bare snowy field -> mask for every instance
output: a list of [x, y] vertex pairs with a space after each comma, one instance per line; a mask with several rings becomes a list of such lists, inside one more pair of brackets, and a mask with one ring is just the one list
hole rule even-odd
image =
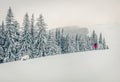
[[93, 51], [83, 52], [68, 54], [52, 56], [40, 58], [33, 59], [31, 60], [14, 62], [10, 63], [1, 64], [0, 67], [0, 82], [120, 82], [120, 40], [120, 27], [118, 26], [102, 26], [98, 27], [97, 25], [97, 28], [90, 28], [89, 30], [90, 32], [94, 29], [95, 29], [95, 31], [99, 33], [102, 32], [106, 39], [106, 43], [108, 44], [110, 49], [108, 50], [103, 50]]

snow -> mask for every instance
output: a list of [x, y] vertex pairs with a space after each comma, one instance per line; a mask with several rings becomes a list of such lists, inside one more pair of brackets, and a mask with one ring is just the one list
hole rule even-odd
[[102, 26], [98, 27], [95, 27], [95, 28], [90, 27], [89, 30], [91, 33], [94, 28], [96, 32], [97, 33], [103, 32], [101, 33], [105, 36], [106, 42], [109, 46], [110, 49], [108, 50], [104, 50], [90, 51], [75, 53], [58, 55], [45, 57], [32, 59], [24, 61], [19, 61], [10, 63], [0, 64], [0, 82], [120, 82], [120, 49], [119, 51], [120, 43], [120, 37], [119, 39], [120, 31], [119, 33], [120, 29], [119, 26]]
[[22, 57], [21, 60], [21, 61], [25, 61], [25, 60], [29, 59], [29, 55], [26, 55]]

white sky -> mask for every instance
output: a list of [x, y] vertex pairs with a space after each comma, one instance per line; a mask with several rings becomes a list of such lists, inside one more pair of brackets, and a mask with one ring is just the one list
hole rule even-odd
[[45, 22], [47, 23], [49, 28], [55, 27], [66, 26], [71, 26], [75, 25], [80, 26], [90, 25], [103, 24], [120, 24], [120, 0], [0, 0], [0, 22], [3, 20], [5, 20], [5, 17], [7, 13], [7, 11], [10, 5], [12, 7], [13, 13], [16, 19], [20, 22], [22, 22], [23, 18], [25, 13], [28, 12], [31, 17], [31, 14], [34, 13], [36, 18], [40, 15], [38, 14], [43, 14], [44, 18], [45, 18]]

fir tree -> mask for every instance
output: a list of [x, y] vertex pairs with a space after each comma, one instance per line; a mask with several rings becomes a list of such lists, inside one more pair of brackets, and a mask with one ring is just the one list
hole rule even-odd
[[107, 48], [105, 38], [103, 38], [103, 49], [106, 49]]
[[45, 56], [46, 54], [45, 50], [46, 48], [47, 39], [46, 30], [46, 23], [45, 23], [42, 15], [39, 16], [41, 17], [39, 17], [37, 22], [37, 26], [39, 29], [39, 31], [37, 37], [37, 45], [36, 43], [37, 52], [38, 56]]
[[28, 14], [26, 13], [24, 18], [23, 23], [24, 30], [22, 36], [21, 45], [21, 49], [19, 53], [20, 54], [20, 58], [25, 55], [31, 56], [29, 55], [31, 55], [30, 51], [31, 53], [30, 46], [30, 42], [31, 42], [29, 29], [30, 27], [30, 23]]
[[64, 34], [64, 29], [62, 29], [62, 31], [60, 35], [61, 36], [60, 39], [61, 45], [60, 43], [61, 50], [62, 55], [63, 54], [66, 53], [66, 36]]
[[31, 54], [30, 58], [34, 58], [36, 54], [35, 45], [35, 31], [34, 27], [35, 29], [34, 22], [34, 15], [32, 13], [31, 23], [31, 27], [30, 25], [31, 29], [30, 28], [31, 33], [30, 31], [31, 41], [30, 46], [31, 50]]
[[102, 33], [100, 33], [99, 42], [99, 44], [102, 44]]
[[74, 41], [76, 40], [72, 40], [69, 35], [69, 33], [66, 37], [66, 38], [65, 42], [66, 40], [65, 44], [66, 42], [65, 48], [66, 46], [65, 53], [71, 53], [75, 52], [75, 48]]
[[79, 44], [79, 50], [81, 51], [85, 51], [85, 41], [81, 36]]
[[56, 31], [55, 35], [56, 39], [57, 45], [61, 47], [61, 33], [60, 29], [57, 28]]
[[75, 44], [75, 47], [77, 53], [79, 50], [79, 44], [80, 38], [78, 34], [76, 34], [75, 41], [76, 46]]
[[18, 60], [19, 58], [19, 54], [18, 53], [20, 49], [20, 34], [19, 30], [20, 26], [18, 22], [16, 21], [14, 21], [15, 30], [14, 43], [15, 51], [14, 52], [16, 57], [15, 60]]
[[16, 52], [15, 54], [16, 49], [14, 44], [15, 44], [16, 33], [16, 29], [17, 29], [15, 26], [15, 22], [13, 14], [11, 8], [9, 8], [6, 19], [6, 31], [7, 45], [7, 49], [6, 54], [7, 58], [8, 58], [10, 59], [6, 61], [14, 61], [15, 59], [15, 58]]
[[86, 46], [86, 50], [92, 50], [91, 41], [90, 37], [88, 35], [87, 37]]
[[103, 44], [102, 33], [100, 33], [99, 40], [99, 49], [103, 49]]
[[56, 40], [55, 42], [55, 37], [53, 33], [49, 31], [48, 40], [47, 40], [46, 53], [47, 55], [51, 55], [60, 54], [61, 52], [61, 50], [59, 46], [58, 47]]

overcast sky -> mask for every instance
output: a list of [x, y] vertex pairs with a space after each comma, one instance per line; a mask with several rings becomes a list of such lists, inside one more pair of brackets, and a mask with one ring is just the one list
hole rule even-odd
[[81, 26], [89, 25], [104, 24], [120, 24], [120, 0], [0, 0], [0, 21], [6, 19], [4, 19], [7, 13], [9, 7], [10, 5], [12, 9], [15, 17], [19, 22], [22, 22], [24, 14], [27, 12], [28, 12], [31, 17], [32, 12], [33, 13], [35, 14], [35, 18], [36, 18], [40, 15], [38, 14], [43, 14], [44, 18], [45, 18], [45, 22], [48, 24], [49, 28], [55, 27], [66, 26], [70, 26], [74, 25]]

